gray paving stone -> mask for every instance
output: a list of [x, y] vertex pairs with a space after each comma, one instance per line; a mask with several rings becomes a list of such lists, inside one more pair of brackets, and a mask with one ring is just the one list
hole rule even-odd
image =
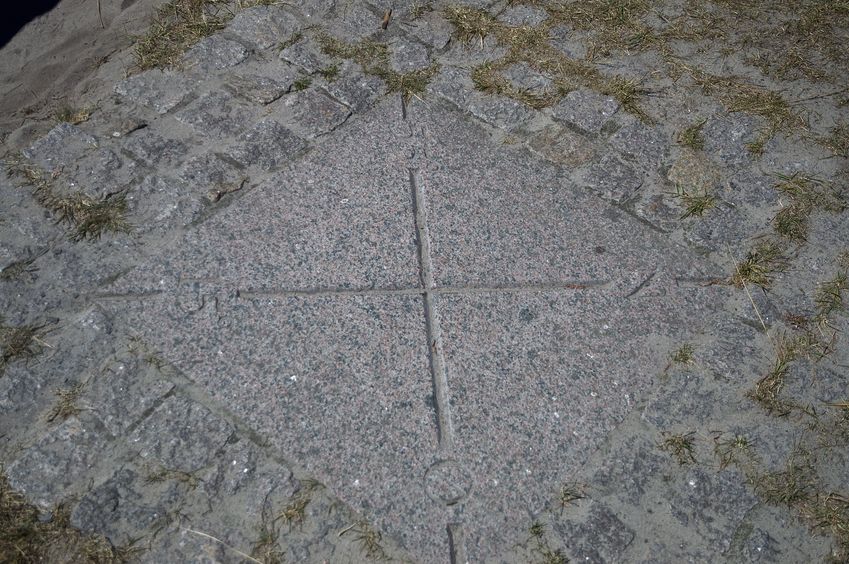
[[536, 27], [548, 18], [548, 14], [544, 9], [521, 5], [509, 7], [499, 14], [498, 20], [510, 26], [515, 27], [525, 26]]
[[[421, 181], [426, 187], [428, 220], [435, 283], [446, 286], [555, 285], [570, 281], [618, 280], [627, 287], [637, 284], [663, 263], [663, 242], [610, 206], [583, 192], [563, 177], [559, 170], [520, 151], [509, 151], [481, 141], [486, 136], [480, 129], [458, 120], [441, 119], [440, 114], [417, 104], [407, 112], [425, 127], [425, 153], [429, 156], [422, 164]], [[681, 259], [674, 268], [686, 268]], [[684, 258], [677, 249], [670, 252]]]
[[639, 122], [634, 122], [619, 129], [610, 139], [610, 146], [620, 151], [627, 158], [647, 166], [656, 167], [665, 161], [669, 153], [670, 143], [662, 129], [658, 127], [647, 126]]
[[302, 25], [295, 15], [284, 6], [270, 5], [272, 6], [256, 6], [239, 11], [227, 27], [226, 31], [254, 49], [263, 50], [282, 43], [296, 33], [301, 30]]
[[567, 128], [554, 124], [548, 126], [533, 134], [528, 145], [536, 152], [552, 162], [570, 167], [577, 167], [590, 161], [595, 155], [595, 148], [585, 137]]
[[120, 158], [113, 150], [101, 147], [64, 168], [62, 175], [56, 178], [55, 185], [64, 187], [71, 192], [83, 192], [94, 197], [100, 197], [119, 192], [134, 179], [137, 172], [137, 164], [131, 160]]
[[392, 69], [397, 72], [402, 73], [409, 72], [429, 67], [431, 63], [427, 48], [422, 44], [402, 38], [400, 38], [390, 44], [390, 64]]
[[600, 496], [615, 496], [632, 506], [643, 507], [650, 506], [655, 500], [656, 494], [652, 487], [652, 481], [669, 474], [669, 460], [667, 455], [659, 450], [656, 444], [643, 435], [635, 439], [618, 443], [598, 466], [589, 481], [592, 490]]
[[91, 475], [96, 464], [102, 460], [108, 446], [107, 433], [93, 421], [85, 421], [72, 417], [45, 432], [36, 444], [24, 450], [23, 454], [7, 467], [7, 476], [12, 487], [25, 494], [43, 511], [49, 511], [75, 489], [79, 490]]
[[578, 31], [566, 25], [557, 25], [552, 28], [550, 32], [551, 39], [550, 44], [562, 53], [571, 59], [580, 60], [585, 59], [588, 53], [587, 44], [587, 32]]
[[206, 466], [216, 455], [217, 451], [224, 446], [233, 433], [231, 425], [199, 404], [181, 397], [171, 396], [164, 401], [153, 413], [140, 424], [128, 439], [128, 443], [137, 450], [142, 458], [158, 463], [170, 470], [193, 472]]
[[169, 257], [148, 276], [139, 276], [141, 287], [157, 289], [161, 278], [192, 277], [219, 280], [228, 285], [246, 286], [245, 290], [310, 290], [340, 288], [382, 288], [413, 287], [419, 284], [415, 230], [406, 158], [409, 139], [394, 131], [403, 123], [399, 105], [388, 99], [365, 119], [344, 130], [290, 169], [270, 177], [251, 193], [249, 202], [219, 214], [187, 235], [181, 246], [185, 252]]
[[[139, 329], [154, 347], [163, 349], [172, 362], [282, 450], [296, 459], [345, 501], [361, 509], [373, 523], [394, 536], [425, 561], [441, 560], [448, 552], [439, 504], [427, 497], [423, 478], [436, 453], [436, 429], [422, 303], [419, 296], [346, 296], [260, 297], [240, 299], [227, 310], [228, 322], [223, 325], [208, 317], [182, 312], [169, 295], [122, 309], [128, 322]], [[209, 424], [195, 416], [176, 419], [164, 429], [154, 425], [145, 435], [164, 443], [170, 436], [198, 436], [208, 452], [219, 446], [208, 444]], [[264, 334], [261, 346], [253, 339]]]
[[453, 33], [453, 26], [444, 19], [438, 10], [434, 10], [426, 13], [412, 22], [406, 29], [412, 35], [424, 43], [430, 46], [437, 51], [444, 49], [449, 42]]
[[756, 223], [750, 220], [751, 216], [744, 211], [725, 202], [719, 202], [700, 217], [692, 217], [685, 228], [684, 237], [687, 241], [701, 248], [727, 253], [730, 249], [733, 255], [742, 259], [751, 246], [751, 239], [768, 227], [767, 221]]
[[165, 137], [148, 127], [131, 133], [125, 137], [122, 143], [123, 149], [129, 152], [133, 157], [148, 167], [167, 165], [177, 165], [183, 161], [189, 151], [188, 145], [181, 140]]
[[179, 172], [179, 179], [190, 185], [195, 193], [210, 189], [217, 185], [233, 184], [240, 183], [245, 176], [243, 171], [233, 162], [214, 152], [207, 152], [189, 159]]
[[127, 207], [136, 232], [144, 233], [165, 227], [181, 227], [189, 224], [199, 216], [201, 209], [201, 199], [204, 192], [195, 191], [187, 187], [185, 183], [173, 179], [152, 175], [145, 177], [135, 186], [128, 190], [126, 197]]
[[180, 73], [152, 69], [126, 79], [116, 85], [115, 92], [131, 100], [137, 104], [145, 106], [161, 114], [166, 113], [181, 103], [192, 91], [193, 84]]
[[174, 114], [177, 120], [191, 127], [205, 139], [223, 138], [238, 135], [247, 129], [250, 125], [254, 112], [240, 104], [232, 97], [221, 92], [211, 92]]
[[520, 90], [535, 94], [541, 94], [549, 90], [552, 85], [552, 80], [534, 70], [525, 63], [516, 63], [506, 68], [503, 72], [504, 77], [515, 87]]
[[314, 88], [309, 89], [294, 93], [280, 100], [273, 108], [269, 115], [277, 119], [299, 136], [313, 138], [329, 133], [345, 122], [351, 113], [347, 107], [333, 99], [320, 89]]
[[743, 170], [728, 179], [728, 189], [724, 194], [725, 198], [734, 203], [744, 203], [749, 205], [770, 208], [779, 205], [780, 193], [775, 187], [778, 179], [774, 176], [766, 175], [755, 170]]
[[122, 546], [148, 536], [155, 525], [167, 522], [169, 508], [177, 501], [179, 494], [175, 491], [158, 499], [151, 499], [150, 489], [143, 486], [144, 477], [129, 469], [120, 469], [105, 482], [95, 487], [84, 496], [72, 511], [71, 518], [72, 525], [85, 532], [96, 532], [105, 535], [115, 546]]
[[596, 135], [600, 133], [604, 125], [619, 109], [619, 104], [613, 99], [585, 89], [579, 89], [568, 93], [559, 103], [552, 108], [552, 117], [575, 127], [580, 131]]
[[256, 165], [267, 171], [290, 160], [295, 155], [306, 147], [306, 143], [300, 138], [274, 120], [266, 119], [256, 123], [252, 129], [240, 136], [236, 148], [229, 153], [231, 157], [244, 166]]
[[101, 421], [106, 429], [114, 436], [121, 436], [132, 425], [142, 418], [144, 413], [174, 388], [173, 384], [161, 378], [151, 377], [145, 378], [145, 367], [136, 356], [126, 355], [112, 361], [90, 382], [85, 391], [84, 398], [93, 414]]
[[56, 126], [45, 136], [23, 151], [24, 156], [47, 172], [52, 172], [72, 164], [81, 157], [94, 151], [98, 146], [97, 139], [76, 126], [66, 123], [61, 123]]
[[734, 532], [746, 516], [747, 512], [758, 503], [758, 498], [747, 486], [746, 477], [736, 470], [728, 469], [721, 472], [710, 471], [697, 467], [688, 470], [685, 476], [678, 477], [669, 483], [669, 500], [672, 516], [687, 528], [693, 529], [708, 542], [709, 547], [717, 553], [725, 553], [730, 546]]
[[326, 83], [324, 87], [333, 97], [348, 106], [355, 113], [361, 112], [374, 105], [386, 90], [385, 85], [379, 78], [365, 74], [358, 70], [358, 65], [347, 63], [341, 65], [340, 77]]
[[309, 74], [313, 74], [322, 69], [327, 67], [330, 63], [330, 58], [322, 52], [321, 48], [315, 40], [307, 36], [282, 50], [280, 54], [281, 59], [293, 65], [300, 67]]
[[276, 61], [243, 68], [228, 79], [228, 85], [240, 96], [252, 102], [265, 105], [275, 101], [290, 91], [299, 74], [296, 67], [282, 61]]
[[250, 53], [243, 45], [225, 38], [220, 35], [213, 35], [202, 39], [186, 53], [183, 59], [183, 64], [188, 72], [206, 77], [209, 73], [234, 67], [246, 60]]
[[598, 563], [624, 561], [623, 554], [631, 544], [635, 537], [634, 530], [621, 521], [611, 509], [598, 502], [590, 501], [580, 514], [571, 519], [558, 519], [553, 526], [553, 530], [566, 546], [569, 553], [578, 561]]
[[4, 367], [0, 376], [0, 414], [12, 414], [23, 411], [28, 408], [36, 406], [36, 399], [42, 396], [47, 382], [43, 374], [29, 368], [22, 363], [13, 363]]
[[702, 133], [705, 140], [704, 147], [707, 153], [724, 165], [733, 167], [745, 165], [752, 162], [752, 158], [745, 144], [755, 141], [757, 137], [758, 126], [756, 118], [743, 113], [733, 113], [725, 115], [718, 115], [710, 118], [702, 128]]
[[522, 103], [507, 97], [496, 95], [488, 95], [478, 92], [474, 92], [468, 97], [466, 109], [474, 116], [492, 125], [511, 131], [529, 122], [534, 116], [534, 111]]
[[583, 175], [583, 183], [591, 190], [605, 199], [620, 203], [631, 199], [643, 184], [643, 176], [636, 170], [611, 153], [605, 153], [598, 162], [590, 167]]

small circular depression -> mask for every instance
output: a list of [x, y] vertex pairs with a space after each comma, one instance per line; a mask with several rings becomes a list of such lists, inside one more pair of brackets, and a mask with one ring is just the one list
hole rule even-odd
[[449, 506], [454, 505], [468, 496], [472, 487], [472, 477], [469, 471], [456, 461], [447, 460], [438, 462], [431, 466], [425, 474], [425, 485], [427, 494], [434, 500]]

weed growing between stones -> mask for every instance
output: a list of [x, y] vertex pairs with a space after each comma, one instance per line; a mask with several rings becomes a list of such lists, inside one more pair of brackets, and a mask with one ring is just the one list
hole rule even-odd
[[65, 223], [72, 227], [71, 240], [76, 241], [87, 239], [98, 239], [106, 232], [127, 233], [131, 232], [131, 226], [126, 217], [127, 213], [126, 199], [124, 193], [111, 193], [99, 198], [94, 198], [81, 192], [63, 195], [57, 194], [53, 187], [52, 178], [48, 178], [41, 170], [34, 166], [26, 163], [20, 157], [6, 162], [9, 175], [17, 175], [23, 178], [24, 183], [33, 187], [36, 198], [41, 205], [55, 215], [57, 223]]
[[845, 158], [849, 158], [849, 125], [838, 125], [833, 128], [829, 136], [820, 140], [820, 144], [831, 151], [836, 156]]
[[5, 476], [0, 473], [0, 561], [12, 563], [47, 562], [75, 562], [91, 564], [122, 563], [130, 561], [138, 549], [131, 547], [114, 548], [104, 536], [92, 534], [86, 535], [70, 526], [70, 515], [67, 509], [61, 506], [54, 511], [52, 519], [48, 521], [40, 521], [38, 509], [27, 503], [23, 495], [12, 490]]
[[559, 491], [557, 500], [558, 504], [562, 510], [580, 500], [586, 498], [585, 486], [576, 482], [569, 482], [562, 486]]
[[38, 268], [33, 265], [34, 262], [43, 252], [38, 255], [25, 259], [13, 262], [8, 265], [0, 271], [0, 280], [7, 281], [23, 280], [28, 278], [31, 279]]
[[542, 564], [565, 564], [569, 561], [561, 549], [552, 549], [549, 541], [547, 537], [547, 532], [544, 524], [536, 520], [529, 528], [529, 537], [528, 541], [531, 545], [531, 552], [535, 554], [539, 558], [535, 562]]
[[41, 341], [38, 334], [42, 327], [33, 325], [13, 326], [6, 326], [3, 322], [3, 318], [0, 314], [0, 375], [3, 374], [6, 364], [16, 359], [28, 359], [37, 355], [41, 350]]
[[153, 23], [145, 35], [138, 38], [135, 50], [136, 66], [141, 70], [176, 66], [187, 49], [203, 38], [223, 28], [232, 15], [227, 9], [227, 0], [171, 0], [157, 10]]
[[702, 128], [708, 120], [704, 119], [689, 126], [679, 133], [677, 137], [678, 143], [693, 150], [700, 150], [704, 148], [704, 137], [702, 133]]
[[85, 383], [78, 383], [71, 387], [64, 389], [60, 389], [56, 391], [57, 400], [47, 415], [47, 422], [64, 421], [70, 417], [78, 415], [82, 410], [78, 403], [79, 398], [85, 387]]
[[321, 486], [317, 481], [311, 480], [304, 480], [301, 484], [301, 489], [286, 508], [278, 515], [274, 519], [275, 522], [281, 519], [285, 520], [288, 525], [303, 523], [307, 507], [311, 501], [313, 493]]
[[790, 203], [782, 208], [773, 219], [773, 226], [776, 232], [783, 237], [798, 242], [804, 242], [807, 237], [809, 217], [813, 211], [818, 210], [836, 213], [843, 212], [847, 206], [845, 199], [830, 183], [799, 173], [790, 176], [778, 174], [780, 181], [775, 188], [790, 199]]
[[175, 481], [184, 484], [190, 489], [194, 490], [199, 485], [200, 481], [194, 473], [173, 469], [169, 469], [164, 467], [160, 467], [148, 472], [144, 482], [148, 484], [161, 483], [168, 481]]
[[684, 207], [684, 212], [679, 219], [684, 219], [695, 216], [701, 217], [707, 210], [713, 208], [716, 202], [716, 197], [710, 194], [706, 190], [701, 194], [694, 194], [687, 192], [683, 187], [678, 186], [674, 195], [676, 198], [680, 199]]
[[[477, 42], [482, 43], [487, 36], [494, 36], [499, 43], [508, 47], [508, 53], [498, 60], [484, 63], [473, 69], [472, 78], [477, 88], [485, 92], [500, 94], [517, 100], [533, 108], [540, 109], [554, 105], [569, 92], [580, 87], [587, 87], [614, 98], [628, 111], [646, 121], [650, 121], [648, 116], [639, 105], [639, 99], [644, 92], [640, 80], [621, 76], [605, 76], [590, 62], [569, 58], [549, 43], [551, 29], [566, 16], [553, 6], [549, 8], [550, 17], [538, 26], [509, 27], [484, 11], [463, 6], [451, 6], [444, 10], [445, 19], [455, 27], [455, 39], [466, 44]], [[552, 79], [553, 87], [542, 92], [529, 92], [510, 83], [501, 73], [510, 66], [518, 63], [525, 63], [533, 70]]]
[[723, 470], [732, 464], [738, 467], [753, 468], [753, 464], [758, 463], [752, 448], [751, 443], [747, 437], [740, 435], [735, 435], [730, 438], [723, 438], [720, 434], [714, 437], [714, 453], [719, 460], [719, 469]]
[[258, 536], [252, 547], [251, 556], [263, 564], [283, 564], [284, 560], [284, 556], [279, 546], [279, 537], [280, 533], [275, 520], [270, 517], [271, 512], [267, 498], [263, 504], [261, 512], [261, 519], [258, 528]]
[[312, 80], [309, 76], [304, 76], [297, 79], [293, 82], [292, 88], [295, 92], [306, 90], [312, 84]]
[[694, 451], [694, 432], [673, 434], [666, 432], [662, 432], [662, 440], [658, 446], [660, 450], [670, 453], [680, 465], [684, 465], [696, 462]]
[[380, 532], [370, 527], [368, 523], [364, 521], [360, 521], [342, 530], [339, 534], [340, 537], [350, 532], [355, 534], [355, 539], [359, 544], [364, 555], [369, 559], [382, 560], [389, 559], [381, 543], [382, 537]]
[[386, 86], [386, 94], [399, 93], [407, 100], [414, 96], [418, 97], [423, 94], [430, 80], [438, 72], [439, 66], [435, 63], [426, 68], [404, 73], [399, 73], [391, 69], [390, 65], [388, 48], [385, 44], [366, 39], [354, 44], [350, 44], [325, 34], [319, 34], [318, 41], [324, 53], [334, 57], [352, 60], [361, 66], [364, 73], [374, 76], [383, 80]]
[[694, 363], [694, 348], [690, 343], [685, 343], [670, 355], [670, 362], [674, 364], [687, 365]]
[[76, 125], [88, 121], [92, 113], [91, 109], [87, 108], [75, 109], [66, 106], [60, 109], [55, 116], [56, 121], [62, 123], [62, 122]]
[[747, 284], [753, 284], [763, 287], [769, 287], [774, 273], [785, 269], [786, 259], [780, 246], [772, 240], [766, 240], [758, 243], [735, 268], [735, 273], [730, 280], [732, 284], [740, 288]]

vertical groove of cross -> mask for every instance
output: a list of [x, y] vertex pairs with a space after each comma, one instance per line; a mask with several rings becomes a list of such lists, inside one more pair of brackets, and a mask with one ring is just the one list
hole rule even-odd
[[413, 201], [421, 281], [424, 292], [424, 309], [430, 362], [437, 416], [440, 449], [445, 455], [453, 449], [453, 428], [449, 402], [447, 378], [443, 354], [443, 346], [438, 313], [436, 309], [432, 265], [430, 253], [430, 242], [427, 224], [425, 185], [418, 170], [410, 168], [408, 172]]

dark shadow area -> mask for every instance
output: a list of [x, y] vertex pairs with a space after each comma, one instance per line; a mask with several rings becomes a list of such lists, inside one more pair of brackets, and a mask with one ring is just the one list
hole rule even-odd
[[6, 6], [4, 16], [0, 22], [0, 48], [4, 47], [25, 25], [37, 17], [51, 10], [58, 4], [60, 0], [28, 0], [25, 2], [16, 2]]

